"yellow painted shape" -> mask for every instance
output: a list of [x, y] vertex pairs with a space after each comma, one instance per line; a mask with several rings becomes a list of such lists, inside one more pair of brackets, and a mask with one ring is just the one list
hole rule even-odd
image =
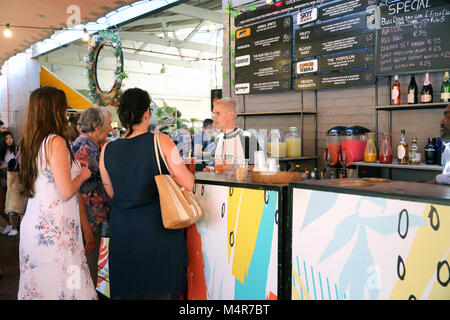
[[[434, 280], [434, 285], [430, 292], [428, 299], [433, 300], [438, 300], [442, 299], [449, 300], [450, 298], [450, 284], [445, 287], [439, 284], [438, 280]], [[447, 280], [449, 276], [448, 271], [448, 269], [444, 266], [445, 267], [442, 267], [440, 272], [441, 274], [441, 278], [439, 278], [443, 281]], [[440, 260], [446, 260], [449, 264], [450, 262], [450, 255], [448, 254]], [[436, 264], [436, 272], [437, 270], [437, 262]]]
[[417, 299], [421, 298], [431, 281], [435, 282], [428, 298], [429, 299], [450, 299], [450, 286], [443, 288], [436, 279], [437, 263], [443, 260], [448, 253], [450, 246], [450, 206], [434, 205], [438, 213], [440, 225], [436, 232], [430, 225], [430, 220], [428, 216], [431, 208], [431, 204], [427, 204], [423, 217], [427, 221], [427, 225], [419, 227], [408, 255], [407, 257], [402, 257], [405, 264], [406, 273], [403, 281], [398, 279], [391, 293], [390, 299], [408, 299], [410, 295], [414, 295]]
[[[297, 273], [293, 267], [292, 271], [293, 277], [294, 275], [295, 280], [299, 285], [302, 289], [303, 293], [303, 299], [306, 300], [312, 300], [312, 299], [304, 284], [302, 280]], [[302, 299], [300, 293], [297, 288], [292, 285], [292, 295], [294, 300], [300, 300]]]
[[59, 78], [53, 73], [45, 67], [41, 65], [40, 72], [40, 86], [51, 86], [55, 87], [64, 91], [66, 95], [68, 104], [70, 107], [76, 110], [84, 110], [93, 105], [91, 101], [81, 94], [76, 90], [72, 88]]
[[232, 273], [243, 285], [249, 268], [253, 254], [265, 202], [264, 195], [264, 190], [244, 189], [242, 194], [242, 198], [240, 202], [240, 207], [235, 235]]
[[[232, 241], [230, 241], [231, 233], [233, 233], [233, 239], [236, 235], [236, 225], [239, 209], [241, 198], [241, 194], [244, 190], [241, 188], [237, 188], [229, 187], [228, 190], [227, 225], [227, 234], [226, 236], [228, 248], [228, 263], [230, 263], [232, 248]], [[230, 196], [230, 192], [232, 192], [232, 196]]]

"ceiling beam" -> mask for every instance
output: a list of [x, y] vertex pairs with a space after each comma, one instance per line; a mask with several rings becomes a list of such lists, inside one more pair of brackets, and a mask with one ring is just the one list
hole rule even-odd
[[130, 23], [123, 26], [122, 27], [128, 28], [141, 26], [144, 25], [149, 25], [167, 23], [184, 21], [188, 20], [192, 20], [192, 17], [184, 15], [178, 15], [174, 14], [176, 15], [164, 16], [156, 17], [144, 18]]
[[182, 15], [186, 15], [192, 17], [199, 18], [220, 24], [223, 24], [223, 17], [221, 13], [185, 4], [180, 4], [180, 5], [169, 8], [167, 11]]
[[[139, 62], [145, 62], [159, 64], [171, 65], [188, 68], [200, 69], [211, 70], [211, 69], [215, 61], [193, 61], [167, 58], [155, 56], [151, 56], [146, 54], [141, 53], [137, 55], [133, 53], [128, 52], [124, 52], [123, 55], [125, 60]], [[72, 46], [62, 50], [49, 54], [53, 58], [59, 58], [59, 52], [63, 53], [66, 52], [79, 52], [87, 54], [87, 48], [80, 46]], [[102, 51], [101, 57], [115, 57], [112, 51]], [[81, 65], [85, 66], [84, 62], [77, 61], [75, 65], [79, 66]]]
[[[144, 33], [145, 32], [135, 32], [123, 31], [119, 34], [122, 40], [127, 40], [143, 42], [165, 46], [178, 48], [182, 47], [185, 49], [215, 53], [217, 48], [213, 45], [191, 42], [190, 41], [186, 42], [179, 40], [167, 38], [162, 38]], [[220, 44], [219, 49], [221, 50], [222, 46]]]

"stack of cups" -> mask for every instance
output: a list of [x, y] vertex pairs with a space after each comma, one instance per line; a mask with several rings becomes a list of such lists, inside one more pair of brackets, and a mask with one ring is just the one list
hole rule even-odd
[[267, 164], [268, 162], [268, 171], [271, 172], [278, 172], [277, 159], [278, 158], [269, 158]]
[[255, 151], [254, 154], [254, 161], [255, 165], [254, 167], [254, 171], [265, 171], [266, 169], [266, 160], [265, 156], [264, 151]]

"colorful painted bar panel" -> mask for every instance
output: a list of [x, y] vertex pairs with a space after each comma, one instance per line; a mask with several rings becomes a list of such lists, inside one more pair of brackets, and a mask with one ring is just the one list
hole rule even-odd
[[277, 299], [278, 271], [278, 215], [278, 191], [261, 190], [204, 184], [196, 184], [195, 193], [200, 204], [205, 211], [205, 217], [195, 225], [190, 227], [187, 232], [189, 258], [188, 277], [188, 299], [207, 300], [220, 300], [224, 299], [235, 300], [249, 299], [256, 300]]
[[450, 270], [449, 266], [450, 238], [450, 206], [434, 204], [319, 191], [293, 188], [292, 231], [292, 300], [369, 300], [450, 299]]

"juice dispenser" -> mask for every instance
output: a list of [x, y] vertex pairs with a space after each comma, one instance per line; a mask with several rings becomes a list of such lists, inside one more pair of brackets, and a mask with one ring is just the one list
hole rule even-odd
[[326, 146], [324, 158], [328, 166], [336, 167], [340, 166], [339, 161], [341, 149], [341, 143], [347, 127], [341, 126], [337, 126], [330, 129], [326, 132]]
[[289, 127], [289, 132], [286, 136], [285, 143], [286, 141], [286, 153], [287, 157], [301, 157], [301, 137], [298, 136], [296, 127]]
[[342, 155], [340, 161], [341, 165], [345, 160], [346, 166], [350, 165], [354, 162], [360, 161], [364, 161], [364, 153], [367, 143], [366, 133], [371, 131], [365, 127], [357, 126], [347, 128], [341, 144], [342, 150]]
[[267, 151], [270, 155], [270, 157], [278, 158], [281, 157], [286, 157], [286, 143], [284, 139], [284, 135], [282, 130], [278, 129], [272, 129], [269, 131], [268, 140], [268, 146]]

